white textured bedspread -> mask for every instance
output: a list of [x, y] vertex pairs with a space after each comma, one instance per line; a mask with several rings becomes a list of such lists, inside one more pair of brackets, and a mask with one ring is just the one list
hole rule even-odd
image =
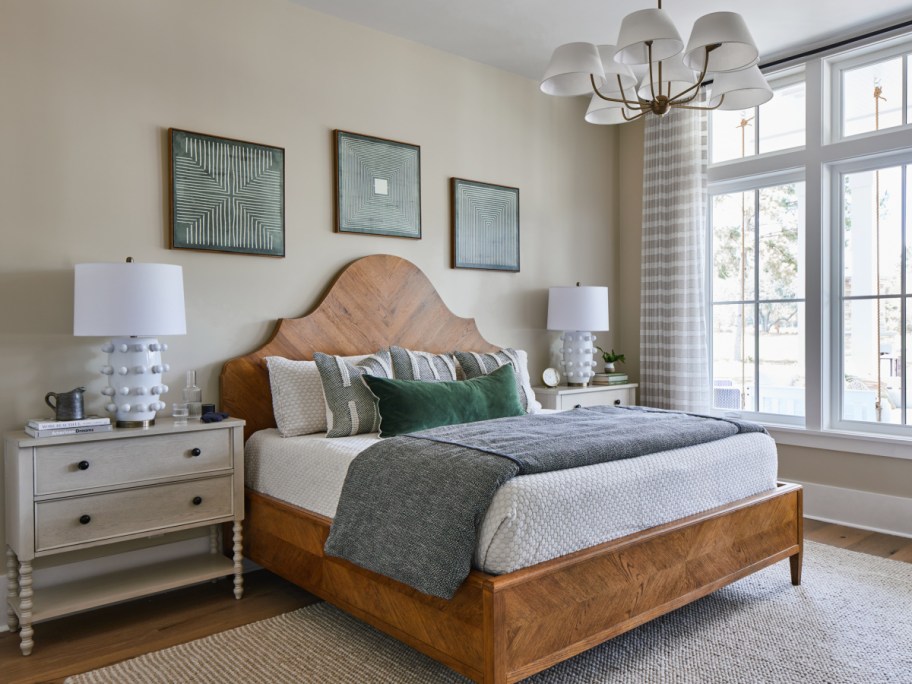
[[[492, 574], [503, 574], [774, 488], [777, 474], [776, 444], [764, 433], [738, 435], [701, 445], [585, 467], [515, 477], [498, 490], [480, 527], [474, 566]], [[328, 517], [333, 517], [350, 461], [379, 438], [375, 434], [329, 439], [322, 434], [283, 438], [273, 429], [256, 432], [247, 443], [245, 453], [247, 487]]]

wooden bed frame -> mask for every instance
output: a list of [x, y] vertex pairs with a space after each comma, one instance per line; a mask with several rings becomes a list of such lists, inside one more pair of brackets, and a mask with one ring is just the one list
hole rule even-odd
[[[322, 553], [331, 519], [248, 489], [245, 538], [250, 559], [475, 681], [496, 684], [518, 681], [776, 562], [789, 558], [792, 584], [800, 584], [803, 542], [801, 486], [781, 483], [773, 490], [498, 577], [474, 570], [450, 602], [425, 595], [398, 582]], [[262, 348], [226, 363], [220, 376], [222, 409], [247, 421], [247, 437], [257, 430], [275, 426], [264, 356], [277, 355], [293, 359], [311, 359], [315, 351], [345, 355], [369, 353], [390, 344], [436, 352], [458, 349], [491, 350], [495, 348], [481, 337], [473, 320], [456, 317], [446, 307], [426, 276], [410, 262], [394, 256], [376, 255], [357, 260], [341, 272], [316, 310], [301, 319], [279, 319], [272, 337]]]

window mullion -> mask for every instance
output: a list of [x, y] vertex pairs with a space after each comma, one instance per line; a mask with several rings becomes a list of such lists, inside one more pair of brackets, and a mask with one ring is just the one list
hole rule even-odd
[[754, 189], [754, 256], [753, 260], [754, 272], [754, 314], [753, 318], [754, 338], [754, 411], [760, 411], [760, 383], [759, 379], [760, 369], [760, 231], [760, 189]]

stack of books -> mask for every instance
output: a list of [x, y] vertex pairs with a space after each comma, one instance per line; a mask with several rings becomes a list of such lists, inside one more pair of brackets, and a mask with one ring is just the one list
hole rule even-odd
[[616, 372], [611, 373], [596, 373], [592, 379], [592, 384], [604, 385], [623, 384], [628, 382], [628, 376], [626, 373]]
[[109, 417], [88, 417], [84, 419], [68, 421], [61, 421], [42, 419], [31, 419], [25, 427], [25, 432], [35, 438], [106, 432], [112, 431], [111, 421]]

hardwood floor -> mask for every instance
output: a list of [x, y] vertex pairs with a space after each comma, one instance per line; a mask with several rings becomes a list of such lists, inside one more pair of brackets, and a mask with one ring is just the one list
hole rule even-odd
[[[33, 654], [27, 657], [20, 656], [18, 634], [0, 633], [0, 681], [9, 684], [30, 684], [63, 681], [65, 677], [286, 612], [316, 602], [314, 596], [266, 571], [259, 571], [245, 575], [245, 597], [237, 602], [231, 596], [231, 580], [222, 580], [39, 624], [36, 630], [36, 645]], [[912, 539], [870, 532], [806, 519], [804, 529], [806, 539], [873, 555], [912, 563]]]

